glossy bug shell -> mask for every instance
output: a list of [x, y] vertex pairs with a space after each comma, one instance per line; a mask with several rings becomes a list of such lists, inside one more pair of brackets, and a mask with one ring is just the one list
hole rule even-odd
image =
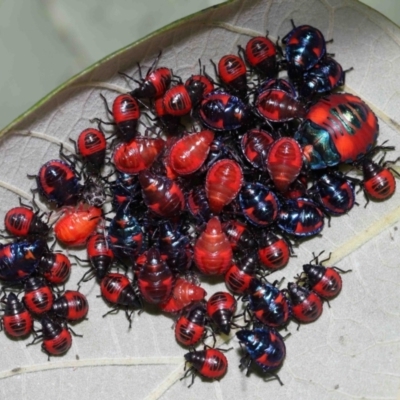
[[210, 208], [214, 213], [220, 213], [224, 207], [233, 201], [241, 189], [243, 182], [243, 174], [240, 165], [235, 161], [228, 159], [224, 159], [218, 161], [212, 165], [207, 174], [205, 188], [207, 197], [209, 202]]
[[342, 280], [339, 273], [335, 269], [331, 267], [325, 267], [318, 265], [306, 264], [308, 265], [303, 265], [303, 269], [307, 276], [308, 282], [310, 289], [316, 293], [323, 298], [329, 300], [337, 296], [342, 288]]
[[237, 261], [233, 263], [226, 273], [224, 278], [226, 286], [230, 291], [234, 293], [243, 295], [249, 293], [252, 282], [259, 267], [259, 259], [257, 254], [254, 250], [252, 251], [249, 250], [249, 252], [244, 253]]
[[218, 71], [219, 77], [223, 84], [229, 88], [233, 93], [242, 96], [246, 95], [247, 89], [247, 79], [246, 75], [247, 71], [246, 67], [242, 59], [235, 55], [229, 54], [231, 55], [226, 55], [221, 58], [218, 64]]
[[210, 150], [210, 146], [214, 138], [214, 133], [209, 130], [203, 130], [203, 131], [192, 133], [194, 134], [187, 135], [177, 141], [171, 148], [169, 155], [169, 162], [174, 171], [179, 175], [188, 175], [197, 171], [204, 163]]
[[259, 169], [264, 170], [266, 169], [266, 162], [268, 151], [270, 147], [274, 141], [274, 138], [267, 131], [259, 129], [252, 129], [244, 134], [241, 140], [241, 147], [243, 154], [252, 166]]
[[52, 320], [48, 317], [44, 316], [41, 320], [43, 336], [43, 340], [42, 347], [45, 352], [50, 355], [61, 355], [67, 352], [70, 348], [72, 344], [72, 338], [71, 334], [68, 329], [57, 322]]
[[4, 313], [2, 317], [2, 321], [5, 332], [12, 337], [19, 338], [28, 335], [32, 331], [33, 325], [33, 320], [29, 312], [25, 307], [22, 302], [18, 300], [17, 296], [12, 292], [10, 292], [7, 297], [5, 303]]
[[176, 301], [182, 304], [182, 308], [187, 306], [192, 303], [200, 301], [204, 299], [207, 293], [203, 288], [182, 278], [178, 278], [175, 283], [172, 294]]
[[270, 271], [274, 271], [282, 268], [286, 266], [289, 261], [290, 255], [290, 250], [288, 242], [283, 238], [279, 237], [275, 234], [270, 231], [263, 235], [259, 241], [258, 255], [261, 263], [264, 268]]
[[256, 240], [251, 230], [244, 223], [234, 220], [230, 220], [222, 224], [222, 228], [232, 246], [232, 250], [237, 251], [237, 250], [241, 251], [248, 250], [255, 248], [257, 244]]
[[278, 226], [285, 232], [288, 234], [300, 237], [307, 237], [315, 235], [322, 231], [324, 224], [324, 216], [322, 212], [314, 202], [305, 198], [300, 198], [296, 200], [287, 200], [285, 204], [280, 211], [277, 221]]
[[328, 92], [340, 86], [344, 86], [345, 74], [340, 64], [334, 59], [330, 57], [326, 57], [321, 60], [312, 68], [304, 74], [303, 80], [304, 82], [300, 90], [301, 96], [306, 97], [314, 93], [323, 93]]
[[56, 203], [57, 207], [68, 205], [75, 205], [78, 200], [81, 190], [81, 186], [73, 168], [63, 161], [55, 159], [56, 160], [51, 160], [46, 163], [40, 168], [37, 178], [37, 183], [39, 191], [48, 201]]
[[106, 141], [105, 136], [102, 132], [96, 129], [92, 128], [88, 128], [81, 132], [78, 137], [77, 144], [78, 152], [82, 157], [84, 162], [85, 162], [94, 170], [98, 171], [104, 165], [107, 145]]
[[173, 116], [182, 116], [186, 115], [190, 113], [194, 105], [191, 95], [187, 87], [182, 84], [170, 88], [165, 94], [163, 98], [163, 102], [164, 108], [166, 113]]
[[297, 320], [302, 323], [308, 323], [316, 321], [322, 313], [323, 309], [323, 304], [321, 299], [316, 293], [294, 283], [288, 283], [288, 291], [291, 299], [292, 307], [292, 316]]
[[330, 214], [335, 215], [342, 215], [351, 210], [355, 202], [354, 185], [343, 176], [326, 173], [321, 176], [317, 181], [315, 186], [317, 190], [319, 203], [323, 206], [324, 210]]
[[29, 235], [33, 235], [46, 236], [49, 231], [49, 226], [44, 222], [40, 218], [37, 213], [35, 213], [29, 208], [23, 206], [19, 207], [15, 207], [9, 210], [6, 214], [4, 220], [5, 227], [9, 233], [15, 236], [21, 236], [25, 237]]
[[244, 344], [251, 359], [265, 372], [271, 371], [279, 368], [283, 364], [286, 354], [286, 347], [282, 337], [278, 332], [268, 327], [263, 327], [261, 328], [256, 328], [253, 330], [239, 330], [236, 334], [240, 342]]
[[139, 175], [139, 181], [141, 185], [144, 202], [148, 206], [151, 211], [160, 216], [165, 217], [170, 217], [178, 215], [185, 208], [185, 201], [183, 193], [179, 185], [172, 180], [166, 177], [160, 175], [156, 175], [147, 170], [144, 170]]
[[247, 42], [245, 50], [246, 61], [261, 75], [265, 77], [273, 77], [277, 75], [278, 71], [278, 66], [276, 58], [276, 49], [275, 45], [271, 40], [266, 37], [259, 36], [251, 39]]
[[340, 162], [350, 163], [359, 159], [371, 149], [377, 138], [379, 130], [378, 121], [374, 113], [359, 97], [346, 93], [336, 93], [323, 98], [310, 108], [305, 117], [305, 121], [295, 136], [303, 148], [303, 152], [308, 164], [311, 169], [319, 169], [336, 165]]
[[52, 307], [52, 311], [58, 316], [66, 319], [69, 321], [76, 321], [81, 320], [86, 317], [89, 309], [89, 305], [87, 299], [83, 294], [78, 291], [67, 290], [62, 296], [55, 300]]
[[95, 233], [89, 237], [86, 246], [88, 258], [92, 267], [96, 273], [96, 277], [101, 280], [108, 272], [114, 259], [114, 254], [109, 245], [104, 234], [100, 233]]
[[54, 300], [54, 296], [50, 287], [45, 284], [42, 279], [34, 277], [30, 277], [25, 283], [25, 293], [23, 297], [23, 300], [28, 310], [35, 314], [39, 315], [49, 312], [53, 304]]
[[147, 261], [139, 273], [138, 280], [138, 288], [144, 299], [151, 304], [159, 304], [165, 302], [171, 296], [174, 282], [174, 278], [170, 269], [162, 260], [158, 250], [153, 247], [147, 253]]
[[40, 239], [33, 241], [18, 241], [9, 243], [4, 245], [0, 244], [0, 279], [9, 282], [17, 282], [26, 279], [36, 271], [44, 253], [45, 253], [47, 248], [45, 242]]
[[192, 88], [196, 86], [200, 86], [203, 96], [204, 96], [211, 92], [215, 90], [214, 83], [204, 75], [193, 75], [185, 82], [185, 86], [189, 88]]
[[233, 256], [231, 246], [225, 234], [223, 233], [220, 221], [217, 217], [213, 217], [209, 221], [204, 232], [200, 235], [195, 244], [194, 249], [194, 261], [200, 272], [206, 275], [221, 275], [225, 273], [231, 265]]
[[214, 379], [219, 379], [227, 372], [228, 362], [224, 354], [220, 351], [216, 349], [209, 349], [198, 351], [192, 351], [184, 355], [186, 361], [192, 364], [193, 368], [200, 374], [207, 378]]
[[138, 101], [135, 98], [128, 94], [121, 94], [116, 97], [113, 103], [112, 110], [114, 119], [119, 131], [121, 138], [125, 141], [130, 141], [136, 136], [137, 132], [137, 127], [138, 121], [140, 117], [140, 110]]
[[272, 224], [277, 218], [280, 206], [279, 205], [278, 199], [274, 193], [265, 186], [259, 183], [246, 183], [243, 187], [239, 194], [239, 204], [246, 219], [255, 226], [266, 227]]
[[257, 280], [253, 280], [250, 290], [249, 299], [249, 307], [256, 318], [263, 324], [273, 328], [279, 328], [284, 326], [288, 323], [291, 316], [291, 307], [289, 302], [283, 293], [276, 287], [269, 283], [262, 283]]
[[223, 333], [227, 335], [230, 333], [232, 317], [236, 311], [237, 304], [235, 299], [230, 293], [226, 292], [216, 292], [211, 296], [207, 302], [207, 314], [215, 324], [219, 330]]
[[148, 72], [146, 76], [141, 83], [139, 88], [136, 89], [131, 92], [131, 95], [138, 98], [156, 98], [162, 96], [170, 86], [172, 78], [172, 74], [170, 69], [165, 67], [160, 67], [155, 69]]
[[97, 207], [82, 204], [76, 209], [70, 209], [66, 210], [62, 217], [58, 220], [54, 227], [54, 232], [58, 241], [69, 247], [74, 246], [80, 246], [85, 245], [88, 238], [94, 231], [102, 218], [102, 209]]
[[71, 271], [71, 263], [68, 257], [61, 253], [53, 253], [49, 252], [49, 253], [44, 254], [39, 264], [39, 270], [41, 270], [45, 279], [50, 283], [58, 285], [63, 284], [67, 281], [70, 275]]
[[191, 307], [189, 311], [184, 315], [179, 318], [175, 326], [175, 337], [177, 341], [181, 344], [185, 346], [194, 346], [204, 337], [205, 331], [206, 316], [206, 312], [205, 308], [203, 304], [199, 303]]
[[303, 156], [301, 147], [296, 140], [288, 137], [284, 137], [277, 140], [270, 146], [266, 162], [268, 172], [278, 191], [282, 192], [286, 192], [290, 184], [295, 181], [300, 172], [303, 165]]
[[141, 300], [138, 296], [129, 280], [126, 276], [119, 273], [108, 273], [102, 280], [100, 286], [102, 296], [105, 300], [114, 305], [121, 305], [136, 308], [142, 308], [142, 304]]
[[214, 91], [205, 96], [204, 97], [200, 104], [199, 116], [205, 126], [212, 130], [219, 131], [226, 131], [240, 129], [247, 123], [249, 117], [247, 108], [241, 100], [237, 97], [221, 91]]
[[127, 143], [122, 143], [115, 148], [113, 155], [113, 162], [116, 168], [120, 172], [130, 174], [136, 174], [150, 167], [164, 148], [165, 142], [163, 139], [137, 138]]
[[326, 53], [326, 46], [324, 37], [318, 29], [308, 25], [303, 25], [296, 27], [283, 38], [282, 41], [285, 45], [285, 52], [286, 60], [296, 68], [300, 70], [305, 71], [314, 66]]
[[375, 200], [382, 201], [387, 199], [393, 195], [396, 189], [396, 182], [395, 178], [393, 174], [388, 168], [384, 168], [378, 164], [370, 160], [364, 160], [362, 165], [364, 178], [363, 183], [364, 192], [370, 197]]
[[267, 89], [260, 93], [255, 103], [255, 109], [259, 116], [271, 122], [284, 122], [292, 120], [296, 118], [303, 118], [305, 114], [304, 106], [293, 96], [282, 90], [278, 89]]

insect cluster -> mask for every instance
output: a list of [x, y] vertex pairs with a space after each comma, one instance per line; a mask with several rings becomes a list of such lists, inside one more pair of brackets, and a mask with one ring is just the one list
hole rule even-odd
[[[69, 249], [87, 246], [87, 260], [76, 258], [78, 263], [89, 267], [78, 286], [93, 278], [99, 283], [101, 297], [112, 307], [106, 314], [123, 310], [131, 327], [133, 311], [143, 311], [150, 304], [175, 317], [175, 339], [190, 351], [183, 357], [191, 366], [184, 376], [197, 372], [207, 378], [219, 379], [227, 372], [227, 360], [221, 349], [216, 348], [216, 335], [229, 335], [233, 328], [244, 352], [239, 366], [250, 373], [253, 363], [266, 373], [274, 376], [285, 360], [286, 348], [281, 332], [292, 319], [300, 323], [311, 323], [321, 316], [324, 300], [332, 300], [342, 289], [341, 271], [334, 267], [324, 267], [316, 256], [284, 290], [271, 274], [287, 266], [295, 245], [322, 232], [325, 220], [348, 213], [355, 204], [355, 187], [363, 190], [367, 200], [387, 200], [396, 190], [391, 162], [374, 161], [374, 157], [394, 148], [376, 144], [379, 130], [376, 115], [359, 97], [339, 91], [346, 77], [342, 67], [326, 50], [326, 41], [319, 30], [308, 25], [294, 27], [278, 44], [265, 37], [253, 37], [237, 54], [224, 55], [215, 65], [215, 80], [200, 65], [200, 72], [184, 81], [168, 68], [158, 66], [158, 58], [143, 77], [139, 66], [140, 80], [124, 75], [136, 88], [114, 99], [111, 110], [103, 97], [110, 116], [109, 122], [97, 119], [98, 127], [85, 129], [76, 140], [76, 154], [67, 154], [61, 147], [60, 158], [46, 162], [35, 177], [40, 196], [56, 210], [40, 213], [33, 198], [33, 207], [22, 204], [10, 210], [5, 217], [5, 229], [16, 238], [0, 246], [0, 275], [4, 291], [2, 324], [7, 335], [17, 338], [35, 334], [33, 343], [42, 340], [42, 349], [50, 356], [63, 355], [72, 344], [71, 328], [66, 324], [84, 319], [88, 311], [87, 298], [77, 290], [62, 290], [70, 275], [71, 263], [68, 257], [47, 244], [54, 235], [58, 243]], [[207, 293], [199, 284], [202, 277], [225, 281], [228, 291], [215, 292], [206, 300]], [[113, 125], [113, 134], [107, 139], [103, 128]], [[39, 321], [42, 329], [34, 329], [34, 319]], [[345, 170], [349, 167], [354, 171], [351, 177]], [[203, 342], [204, 350], [194, 349]]]

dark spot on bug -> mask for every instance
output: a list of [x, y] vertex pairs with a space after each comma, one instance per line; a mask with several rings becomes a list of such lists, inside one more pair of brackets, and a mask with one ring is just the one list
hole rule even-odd
[[18, 367], [11, 370], [12, 373], [17, 373], [21, 371], [21, 369], [22, 368]]

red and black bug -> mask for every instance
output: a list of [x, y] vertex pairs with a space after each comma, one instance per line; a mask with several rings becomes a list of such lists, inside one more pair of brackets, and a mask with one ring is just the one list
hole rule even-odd
[[303, 157], [302, 150], [297, 141], [292, 138], [284, 137], [275, 141], [269, 148], [266, 161], [266, 166], [269, 174], [277, 190], [283, 193], [287, 191], [290, 184], [295, 181], [300, 172], [303, 165]]
[[260, 90], [256, 99], [254, 106], [255, 106], [255, 110], [260, 117], [271, 122], [285, 122], [304, 117], [305, 111], [304, 105], [292, 94], [285, 90], [274, 88]]
[[316, 93], [324, 93], [329, 92], [336, 88], [344, 85], [345, 81], [345, 73], [351, 70], [344, 71], [340, 64], [334, 59], [330, 57], [324, 57], [312, 68], [303, 74], [300, 90], [300, 95], [306, 98], [311, 96]]
[[175, 216], [182, 212], [185, 206], [185, 199], [182, 191], [178, 184], [169, 178], [159, 175], [154, 174], [148, 170], [144, 170], [139, 175], [139, 181], [142, 188], [143, 200], [150, 210], [155, 214], [162, 217], [170, 217]]
[[88, 238], [95, 230], [102, 219], [103, 214], [102, 209], [94, 206], [89, 206], [82, 203], [76, 208], [64, 208], [64, 213], [54, 226], [54, 232], [58, 241], [69, 247], [72, 247], [85, 245]]
[[252, 224], [259, 227], [266, 227], [271, 225], [275, 221], [278, 216], [280, 205], [277, 196], [267, 187], [259, 183], [246, 183], [243, 187], [239, 194], [239, 204], [246, 219]]
[[239, 164], [233, 160], [227, 159], [222, 159], [213, 164], [208, 171], [205, 184], [205, 188], [211, 211], [217, 214], [221, 212], [224, 206], [228, 205], [230, 203], [235, 199], [241, 188], [243, 183], [243, 173]]
[[309, 194], [315, 192], [315, 198], [318, 202], [328, 214], [337, 215], [342, 215], [351, 210], [355, 203], [355, 197], [354, 186], [351, 180], [338, 171], [330, 172], [328, 171], [318, 178], [313, 188], [310, 189]]
[[113, 117], [118, 130], [118, 135], [124, 142], [128, 142], [132, 140], [136, 137], [137, 133], [137, 127], [140, 116], [140, 111], [139, 104], [135, 97], [129, 94], [121, 94], [116, 97], [113, 103], [112, 112]]
[[205, 71], [204, 74], [194, 75], [193, 75], [188, 79], [186, 80], [185, 85], [185, 86], [194, 91], [197, 92], [200, 90], [195, 87], [200, 87], [201, 92], [202, 90], [202, 95], [204, 96], [211, 92], [215, 89], [214, 83], [208, 75], [205, 75]]
[[286, 266], [289, 260], [291, 254], [291, 250], [290, 245], [286, 239], [282, 237], [277, 236], [274, 232], [268, 231], [261, 236], [259, 240], [258, 254], [261, 264], [266, 270], [270, 271], [274, 271], [282, 268]]
[[[129, 329], [132, 323], [131, 316], [135, 309], [141, 309], [143, 306], [141, 297], [130, 281], [125, 275], [118, 273], [108, 273], [102, 280], [100, 286], [102, 298], [115, 308], [103, 315], [103, 317], [118, 310], [118, 307], [125, 306], [125, 314], [129, 322]], [[129, 314], [128, 309], [133, 309]]]
[[186, 361], [185, 366], [186, 369], [186, 363], [189, 363], [193, 366], [187, 370], [182, 379], [186, 378], [188, 375], [192, 375], [192, 382], [188, 387], [193, 385], [195, 376], [193, 371], [197, 371], [201, 375], [207, 378], [214, 379], [220, 379], [227, 372], [228, 362], [224, 354], [220, 350], [212, 348], [209, 348], [204, 350], [198, 351], [193, 350], [188, 353], [184, 356]]
[[349, 272], [347, 271], [343, 271], [335, 267], [325, 267], [321, 265], [305, 264], [307, 265], [303, 265], [303, 269], [306, 276], [306, 280], [309, 288], [314, 292], [324, 299], [329, 300], [337, 296], [342, 288], [342, 280], [338, 271], [342, 272]]
[[298, 321], [302, 323], [308, 323], [313, 322], [319, 318], [322, 313], [323, 309], [323, 304], [321, 298], [313, 291], [311, 291], [304, 287], [298, 285], [292, 282], [288, 283], [288, 291], [290, 298], [292, 306], [292, 316]]
[[47, 244], [41, 239], [37, 239], [33, 241], [17, 241], [5, 244], [0, 244], [0, 279], [9, 282], [18, 282], [25, 279], [34, 273], [37, 269], [41, 259], [47, 250]]
[[218, 331], [220, 331], [226, 335], [230, 333], [232, 323], [232, 319], [236, 311], [237, 303], [235, 299], [232, 295], [227, 292], [215, 292], [210, 298], [207, 302], [207, 313], [210, 318], [217, 328]]
[[124, 259], [126, 257], [131, 258], [137, 255], [141, 251], [143, 240], [143, 231], [132, 211], [128, 206], [119, 208], [108, 226], [108, 233], [107, 240], [114, 255]]
[[164, 221], [159, 224], [159, 248], [161, 256], [173, 272], [183, 274], [187, 272], [190, 268], [192, 263], [192, 251], [190, 245], [190, 241], [187, 235], [183, 234], [180, 229], [176, 228], [168, 221]]
[[277, 375], [272, 372], [281, 367], [284, 361], [286, 354], [286, 348], [282, 336], [276, 331], [266, 326], [262, 327], [257, 327], [252, 330], [243, 329], [235, 333], [239, 340], [246, 348], [246, 355], [241, 359], [239, 368], [247, 370], [246, 376], [249, 376], [252, 363], [256, 363], [262, 370], [276, 377], [282, 386], [282, 383]]
[[45, 253], [40, 261], [38, 268], [41, 272], [46, 280], [51, 283], [56, 285], [60, 285], [65, 283], [68, 279], [70, 275], [71, 271], [71, 263], [69, 259], [65, 254], [57, 252], [49, 252], [51, 251]]
[[291, 315], [291, 307], [290, 303], [282, 291], [281, 291], [275, 286], [267, 282], [263, 283], [255, 278], [250, 285], [250, 293], [248, 297], [249, 304], [249, 308], [257, 320], [258, 320], [263, 324], [273, 328], [280, 328], [284, 326], [289, 322]]
[[205, 96], [203, 98], [200, 105], [199, 115], [202, 122], [205, 126], [212, 130], [219, 131], [226, 131], [237, 130], [243, 127], [248, 123], [250, 114], [244, 103], [237, 97], [225, 92], [217, 90], [212, 92]]
[[165, 112], [170, 115], [178, 117], [183, 116], [188, 114], [197, 106], [203, 95], [203, 88], [199, 86], [194, 85], [189, 87], [182, 84], [178, 84], [167, 91], [163, 97], [163, 103]]
[[357, 161], [371, 150], [377, 138], [379, 131], [378, 119], [368, 105], [358, 97], [348, 93], [334, 93], [322, 98], [309, 108], [304, 121], [294, 138], [298, 141], [303, 148], [303, 152], [307, 165], [312, 169], [320, 169], [336, 165], [341, 162], [350, 163]]
[[54, 321], [46, 315], [41, 318], [40, 322], [42, 326], [42, 334], [36, 337], [32, 343], [28, 344], [28, 346], [34, 344], [39, 340], [43, 339], [42, 346], [42, 350], [49, 356], [57, 356], [65, 354], [70, 348], [72, 344], [72, 337], [70, 332], [66, 325]]
[[318, 207], [316, 203], [309, 199], [305, 198], [298, 198], [297, 200], [293, 199], [287, 200], [282, 206], [277, 219], [277, 225], [286, 233], [298, 237], [307, 237], [316, 235], [321, 232], [324, 226], [324, 214]]
[[194, 253], [193, 258], [196, 265], [200, 272], [206, 275], [220, 275], [225, 274], [232, 262], [233, 255], [231, 246], [227, 237], [223, 231], [218, 217], [213, 217], [208, 222], [205, 230], [201, 233], [194, 246]]
[[242, 97], [246, 96], [247, 92], [247, 70], [245, 64], [241, 58], [232, 54], [223, 56], [218, 63], [218, 69], [217, 74], [220, 80], [227, 90], [233, 94]]
[[174, 143], [169, 152], [169, 162], [173, 170], [179, 175], [188, 175], [197, 171], [204, 164], [210, 150], [210, 146], [214, 138], [214, 132], [207, 130], [202, 130], [202, 131], [183, 136], [183, 137]]
[[243, 254], [238, 260], [233, 262], [231, 266], [226, 273], [224, 278], [227, 288], [231, 291], [236, 294], [244, 295], [249, 293], [252, 282], [257, 272], [259, 265], [259, 257], [255, 251], [252, 252], [250, 251]]
[[113, 156], [112, 156], [115, 167], [119, 172], [132, 175], [133, 174], [137, 174], [150, 167], [161, 153], [165, 146], [165, 141], [160, 138], [154, 138], [138, 137], [128, 142], [119, 144], [114, 150]]
[[72, 165], [70, 165], [63, 161], [58, 159], [53, 159], [44, 164], [40, 169], [36, 179], [39, 192], [50, 202], [56, 203], [57, 208], [58, 207], [70, 205], [75, 205], [79, 199], [83, 187], [79, 184], [79, 180]]
[[2, 318], [2, 324], [6, 333], [12, 337], [18, 338], [20, 337], [27, 336], [32, 331], [33, 327], [33, 320], [29, 312], [18, 298], [16, 294], [12, 292], [10, 292], [7, 297], [5, 294], [1, 301], [1, 302], [5, 304], [4, 311]]
[[89, 128], [82, 131], [78, 137], [77, 144], [77, 149], [78, 154], [80, 154], [85, 165], [87, 165], [90, 171], [99, 172], [103, 166], [105, 161], [106, 149], [107, 144], [106, 142], [105, 135], [99, 130], [93, 128]]
[[228, 239], [231, 245], [233, 251], [245, 252], [254, 248], [257, 247], [257, 242], [252, 231], [248, 228], [246, 224], [236, 220], [230, 220], [222, 224], [222, 228]]
[[114, 254], [108, 243], [104, 234], [102, 233], [96, 233], [90, 236], [86, 244], [88, 259], [97, 279], [102, 280], [109, 271], [113, 262], [114, 258]]
[[87, 299], [83, 294], [78, 291], [67, 290], [63, 295], [54, 301], [51, 311], [57, 316], [65, 319], [69, 321], [76, 321], [81, 320], [85, 318], [87, 314], [89, 309], [89, 305]]
[[31, 277], [25, 282], [24, 291], [23, 301], [28, 310], [33, 313], [39, 315], [46, 313], [50, 310], [53, 304], [54, 300], [54, 296], [50, 286], [46, 285], [42, 279], [37, 277]]
[[153, 304], [159, 304], [165, 302], [171, 296], [174, 283], [174, 278], [171, 271], [165, 262], [162, 260], [158, 249], [151, 247], [147, 253], [147, 261], [139, 273], [138, 280], [138, 287], [141, 294], [146, 301]]
[[13, 235], [18, 237], [37, 236], [46, 236], [49, 232], [49, 226], [41, 218], [46, 214], [44, 213], [40, 215], [38, 211], [34, 212], [32, 208], [21, 204], [21, 207], [15, 207], [9, 210], [6, 214], [4, 220], [5, 227], [7, 231]]
[[[363, 177], [362, 186], [367, 199], [367, 205], [370, 198], [376, 201], [383, 201], [391, 197], [394, 193], [396, 189], [396, 183], [395, 176], [400, 177], [399, 173], [388, 165], [394, 164], [397, 160], [383, 162], [383, 158], [377, 163], [368, 157], [366, 157], [362, 162], [362, 167]], [[387, 150], [392, 148], [383, 148]]]
[[278, 72], [277, 54], [277, 50], [275, 44], [267, 37], [258, 36], [251, 39], [247, 42], [246, 47], [244, 51], [245, 58], [249, 65], [257, 71], [257, 73], [266, 78], [272, 78], [276, 76]]
[[202, 338], [203, 340], [206, 330], [206, 311], [205, 307], [203, 303], [197, 303], [190, 308], [185, 315], [180, 316], [175, 326], [175, 337], [178, 342], [183, 345], [188, 347], [195, 346]]
[[294, 81], [300, 79], [303, 73], [313, 67], [326, 53], [326, 44], [324, 36], [317, 28], [307, 25], [295, 26], [292, 19], [293, 28], [282, 40], [282, 42], [285, 46], [285, 55], [288, 65], [288, 71], [290, 78]]
[[[153, 64], [148, 70], [144, 79], [142, 75], [140, 64], [138, 64], [139, 73], [140, 81], [136, 81], [139, 85], [139, 87], [133, 90], [130, 94], [137, 98], [157, 98], [164, 95], [171, 83], [172, 79], [172, 72], [169, 68], [163, 67], [155, 68], [156, 65], [160, 56], [160, 54], [156, 59]], [[130, 79], [133, 79], [128, 76], [124, 74], [122, 74]]]
[[241, 143], [241, 147], [243, 154], [249, 163], [254, 167], [261, 170], [265, 171], [267, 166], [267, 159], [268, 151], [270, 147], [274, 141], [274, 139], [270, 133], [264, 130], [260, 129], [251, 129], [242, 136]]

